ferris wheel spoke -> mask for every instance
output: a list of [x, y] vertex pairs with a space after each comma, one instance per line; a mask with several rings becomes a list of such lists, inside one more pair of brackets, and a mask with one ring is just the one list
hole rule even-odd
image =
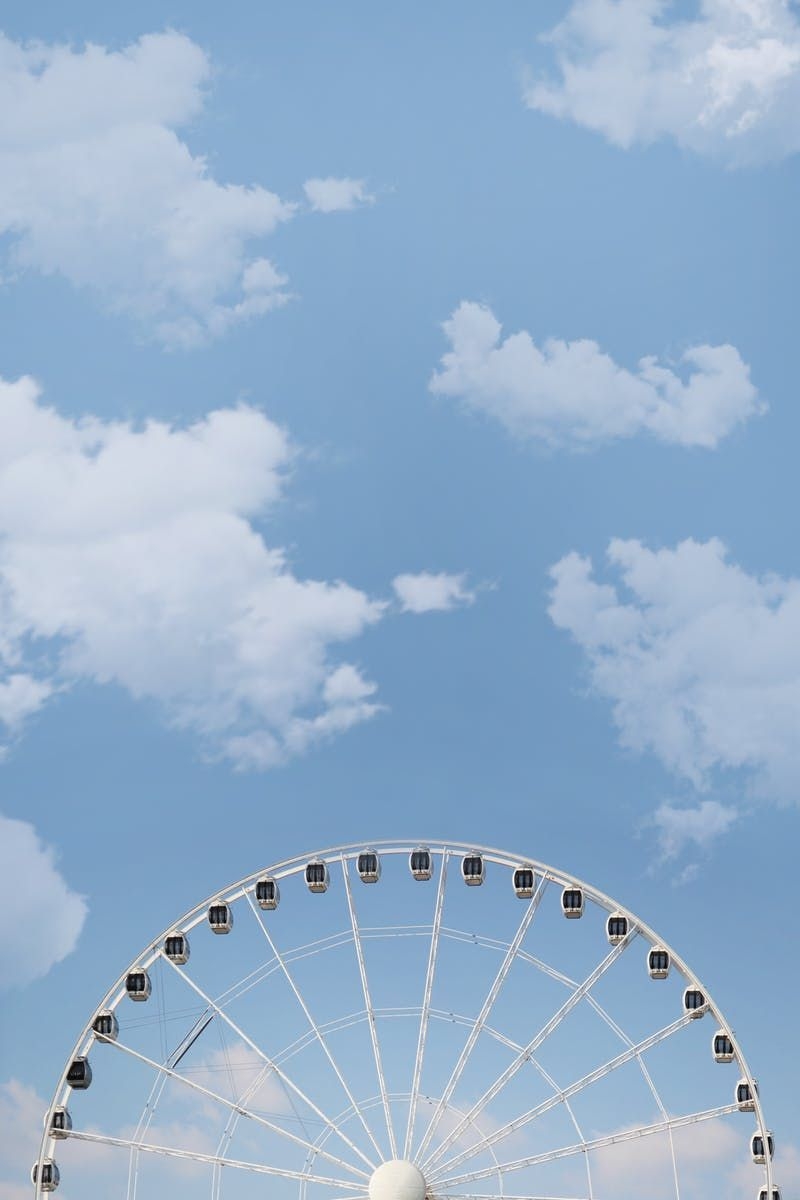
[[118, 1041], [108, 1041], [107, 1044], [146, 1065], [158, 1073], [164, 1079], [173, 1079], [229, 1110], [234, 1114], [247, 1118], [308, 1151], [313, 1151], [320, 1154], [329, 1161], [357, 1176], [368, 1178], [367, 1172], [353, 1166], [332, 1153], [317, 1149], [312, 1143], [264, 1117], [248, 1108], [241, 1100], [237, 1102], [231, 1101], [209, 1088], [185, 1076], [166, 1065], [158, 1062]]
[[382, 1154], [381, 1149], [335, 1059], [332, 1053], [327, 1040], [311, 1012], [283, 956], [277, 947], [266, 926], [255, 908], [249, 892], [247, 898], [252, 912], [266, 939], [268, 944], [305, 1016], [308, 1023], [346, 1095], [376, 1152], [380, 1158]]
[[148, 1153], [160, 1156], [182, 1159], [210, 1165], [237, 1168], [256, 1173], [296, 1180], [317, 1183], [351, 1192], [355, 1186], [352, 1180], [345, 1180], [282, 1168], [267, 1164], [250, 1162], [202, 1152], [160, 1145], [139, 1140], [74, 1129], [69, 1134], [69, 1139], [118, 1147], [141, 1153]]
[[416, 1153], [417, 1160], [422, 1161], [424, 1154], [432, 1139], [462, 1075], [467, 1063], [512, 966], [523, 939], [535, 917], [539, 904], [548, 884], [548, 878], [543, 876], [523, 916], [514, 938], [508, 947], [505, 956], [482, 1006], [481, 1010], [470, 1032], [457, 1062], [443, 1091]]
[[442, 1181], [433, 1189], [435, 1194], [494, 1175], [499, 1170], [502, 1175], [590, 1151], [604, 1148], [718, 1118], [738, 1111], [738, 1106], [734, 1103], [670, 1118], [649, 1125], [636, 1127], [527, 1157], [503, 1163], [458, 1176], [454, 1176]]
[[653, 1047], [665, 1041], [687, 1025], [692, 1018], [690, 1014], [686, 1014], [674, 1022], [641, 1041], [568, 1086], [555, 1093], [530, 1110], [502, 1126], [489, 1135], [482, 1146], [469, 1148], [449, 1160], [430, 1176], [431, 1183], [439, 1180], [448, 1172], [488, 1146], [495, 1144], [606, 1076]]
[[[467, 1116], [471, 1118], [480, 1114], [515, 1076], [542, 1044], [558, 1027], [566, 1017], [579, 1003], [617, 960], [636, 935], [635, 930], [631, 930], [622, 942], [616, 945], [583, 981], [575, 987], [569, 997], [472, 1106]], [[450, 1145], [454, 1144], [462, 1133], [466, 1125], [465, 1118], [452, 1129], [425, 1163], [426, 1169], [430, 1169], [443, 1155]]]
[[348, 907], [352, 927], [354, 944], [358, 963], [375, 1065], [387, 1129], [392, 1158], [398, 1158], [398, 1152], [377, 1030], [376, 1018], [371, 997], [361, 936], [354, 904], [347, 860], [342, 856], [341, 861]]
[[444, 850], [442, 857], [431, 936], [415, 1060], [408, 1120], [404, 1145], [404, 1159], [409, 1157], [416, 1118], [427, 1037], [430, 1019], [432, 991], [439, 950], [441, 925], [444, 903], [447, 870], [448, 854]]
[[313, 1111], [317, 1117], [335, 1133], [372, 1171], [376, 1166], [348, 1136], [286, 1073], [259, 1045], [243, 1031], [227, 1012], [223, 1009], [176, 963], [168, 959], [169, 964], [181, 977], [184, 981], [246, 1045], [250, 1047], [274, 1073], [288, 1089]]

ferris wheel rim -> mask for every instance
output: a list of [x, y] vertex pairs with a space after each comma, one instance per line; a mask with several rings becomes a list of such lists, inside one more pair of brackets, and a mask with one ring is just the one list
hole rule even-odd
[[[733, 1043], [735, 1056], [744, 1083], [748, 1083], [757, 1130], [766, 1148], [773, 1136], [767, 1127], [757, 1083], [729, 1023], [709, 991], [679, 953], [636, 913], [580, 877], [537, 859], [478, 843], [423, 839], [382, 839], [346, 843], [284, 859], [251, 873], [224, 888], [214, 892], [170, 924], [137, 955], [109, 989], [83, 1029], [65, 1065], [45, 1116], [45, 1129], [36, 1166], [40, 1180], [44, 1164], [52, 1157], [54, 1140], [49, 1131], [51, 1114], [68, 1095], [67, 1075], [70, 1064], [96, 1041], [103, 1041], [92, 1028], [97, 1014], [107, 1010], [114, 1012], [125, 995], [125, 978], [138, 969], [146, 969], [157, 959], [163, 959], [164, 940], [178, 930], [186, 936], [203, 921], [213, 903], [231, 904], [245, 899], [262, 927], [251, 897], [257, 881], [266, 876], [278, 881], [300, 874], [310, 862], [341, 863], [356, 944], [359, 939], [349, 886], [348, 863], [366, 851], [389, 855], [408, 855], [421, 847], [440, 859], [445, 870], [449, 858], [461, 855], [481, 856], [484, 861], [507, 869], [530, 868], [541, 881], [540, 889], [551, 882], [563, 888], [577, 888], [594, 904], [610, 914], [627, 917], [631, 924], [628, 937], [641, 934], [651, 947], [667, 950], [671, 964], [689, 984], [701, 989], [706, 1001], [705, 1011], [712, 1013]], [[764, 1155], [767, 1197], [774, 1195], [771, 1152]], [[380, 1089], [393, 1151], [397, 1151], [388, 1111], [385, 1082]], [[320, 953], [327, 938], [308, 943], [309, 953]], [[379, 1046], [373, 1042], [380, 1079]], [[366, 1012], [374, 1011], [365, 990]], [[584, 1150], [592, 1147], [579, 1132]], [[666, 1125], [671, 1140], [673, 1123], [667, 1120]], [[35, 1185], [36, 1197], [42, 1195], [38, 1181]], [[664, 1113], [658, 1093], [652, 1091]], [[362, 961], [362, 983], [366, 986]], [[439, 871], [442, 884], [445, 871]]]

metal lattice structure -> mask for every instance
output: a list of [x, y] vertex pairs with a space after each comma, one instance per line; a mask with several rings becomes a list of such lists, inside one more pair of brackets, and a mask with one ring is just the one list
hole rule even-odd
[[[266, 1185], [277, 1200], [467, 1200], [605, 1200], [610, 1197], [706, 1195], [752, 1195], [780, 1200], [772, 1175], [773, 1144], [756, 1085], [733, 1032], [710, 994], [678, 954], [639, 918], [595, 888], [543, 863], [497, 850], [449, 843], [392, 843], [340, 847], [274, 864], [213, 895], [162, 932], [124, 971], [82, 1030], [55, 1090], [32, 1179], [36, 1198], [62, 1185], [69, 1196], [147, 1200], [207, 1192], [213, 1200], [237, 1200]], [[741, 1175], [726, 1174], [726, 1155], [732, 1171], [749, 1160], [753, 1190], [740, 1190]]]

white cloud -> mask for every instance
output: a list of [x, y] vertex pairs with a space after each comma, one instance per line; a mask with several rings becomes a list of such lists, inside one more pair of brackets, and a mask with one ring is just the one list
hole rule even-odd
[[31, 1192], [29, 1172], [38, 1155], [44, 1114], [48, 1104], [33, 1088], [14, 1078], [0, 1084], [0, 1128], [5, 1132], [0, 1141], [0, 1200], [29, 1200]]
[[403, 611], [415, 613], [423, 613], [433, 611], [449, 611], [458, 606], [472, 604], [476, 595], [465, 587], [466, 574], [435, 573], [426, 571], [415, 574], [400, 574], [393, 579], [392, 584]]
[[250, 247], [292, 216], [295, 206], [262, 187], [216, 182], [205, 159], [192, 153], [176, 132], [201, 113], [212, 68], [204, 51], [184, 35], [170, 32], [146, 35], [118, 52], [90, 43], [79, 51], [63, 45], [19, 44], [0, 34], [0, 232], [10, 235], [14, 266], [63, 275], [74, 285], [98, 292], [111, 309], [132, 315], [146, 331], [168, 346], [191, 346], [287, 301], [286, 278]]
[[[688, 848], [706, 849], [717, 839], [726, 834], [739, 817], [738, 810], [714, 800], [704, 800], [694, 807], [680, 807], [664, 803], [659, 806], [653, 815], [652, 822], [656, 829], [661, 854], [664, 859], [673, 859]], [[686, 882], [692, 875], [685, 876], [681, 882]]]
[[548, 338], [540, 349], [525, 330], [501, 339], [502, 327], [488, 307], [465, 300], [442, 326], [452, 348], [442, 356], [440, 371], [434, 373], [429, 386], [434, 393], [457, 397], [468, 407], [494, 417], [517, 439], [537, 439], [555, 446], [592, 447], [609, 440], [647, 433], [665, 442], [712, 448], [739, 424], [764, 409], [749, 378], [749, 369], [733, 345], [698, 345], [683, 352], [680, 371], [659, 364], [653, 356], [640, 359], [635, 372], [619, 365], [593, 341], [585, 339], [569, 342]]
[[0, 708], [12, 730], [55, 689], [65, 689], [80, 679], [119, 684], [135, 697], [157, 701], [172, 724], [200, 733], [213, 754], [227, 755], [241, 766], [267, 766], [375, 715], [374, 687], [352, 663], [336, 661], [332, 648], [357, 636], [382, 617], [387, 605], [344, 583], [298, 579], [280, 548], [269, 547], [251, 523], [279, 501], [293, 454], [285, 431], [252, 408], [219, 410], [181, 430], [153, 420], [140, 427], [93, 418], [67, 419], [40, 403], [36, 383], [25, 378], [0, 385], [0, 682]]
[[43, 976], [74, 950], [88, 910], [83, 898], [72, 891], [56, 867], [54, 849], [43, 844], [33, 826], [26, 822], [12, 819], [0, 814], [0, 872], [6, 892], [12, 898], [13, 920], [5, 920], [0, 928], [0, 987], [19, 987]]
[[[666, 1200], [675, 1194], [671, 1151], [668, 1138], [665, 1134], [633, 1139], [600, 1149], [591, 1156], [593, 1181], [599, 1193], [624, 1200], [640, 1200], [642, 1193], [641, 1179], [647, 1178], [647, 1200]], [[702, 1194], [711, 1183], [719, 1183], [720, 1175], [741, 1153], [743, 1141], [740, 1134], [730, 1125], [721, 1120], [714, 1120], [675, 1129], [673, 1135], [682, 1188], [687, 1188], [688, 1194]], [[653, 1119], [656, 1123], [660, 1118], [654, 1114]], [[624, 1132], [615, 1128], [614, 1133]], [[750, 1163], [752, 1191], [752, 1167]]]
[[339, 211], [349, 211], [363, 204], [374, 203], [374, 196], [366, 191], [365, 181], [360, 179], [327, 177], [309, 179], [303, 185], [304, 192], [313, 211], [324, 213]]
[[531, 108], [587, 126], [621, 148], [669, 137], [688, 149], [736, 166], [778, 159], [800, 150], [800, 23], [788, 0], [700, 0], [695, 16], [683, 20], [666, 0], [575, 0], [563, 21], [543, 39], [554, 45], [559, 71], [558, 80], [535, 79], [526, 90], [525, 99]]
[[572, 552], [550, 569], [553, 582], [549, 612], [554, 624], [570, 633], [587, 656], [593, 689], [610, 701], [622, 745], [636, 751], [651, 750], [670, 768], [702, 788], [715, 768], [741, 768], [752, 774], [757, 790], [797, 798], [800, 773], [800, 580], [772, 575], [755, 577], [728, 560], [726, 549], [716, 538], [702, 544], [690, 539], [671, 549], [652, 551], [638, 541], [614, 539], [608, 547], [609, 565], [620, 574], [622, 588], [594, 581], [591, 561]]

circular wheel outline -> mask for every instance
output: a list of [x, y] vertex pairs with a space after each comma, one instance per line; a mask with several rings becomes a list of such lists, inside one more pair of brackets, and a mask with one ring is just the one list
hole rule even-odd
[[[125, 984], [129, 972], [147, 969], [163, 956], [164, 939], [177, 930], [187, 935], [206, 919], [211, 904], [244, 901], [255, 911], [254, 896], [256, 882], [266, 877], [279, 881], [302, 872], [310, 862], [324, 862], [328, 868], [341, 864], [348, 889], [348, 868], [367, 847], [381, 855], [406, 857], [422, 846], [430, 852], [431, 859], [440, 858], [443, 867], [452, 859], [478, 854], [486, 862], [513, 871], [518, 868], [531, 868], [539, 885], [553, 884], [563, 889], [575, 888], [605, 912], [626, 917], [630, 925], [626, 940], [639, 935], [651, 946], [667, 950], [671, 963], [689, 986], [702, 991], [705, 1001], [704, 1011], [714, 1015], [721, 1030], [731, 1039], [742, 1082], [749, 1086], [756, 1126], [754, 1136], [760, 1135], [766, 1148], [770, 1136], [756, 1082], [740, 1045], [713, 996], [675, 949], [635, 913], [597, 888], [578, 877], [529, 856], [517, 855], [498, 848], [454, 841], [385, 839], [374, 841], [342, 844], [318, 851], [296, 855], [260, 869], [211, 894], [174, 921], [144, 947], [110, 987], [84, 1027], [68, 1057], [45, 1115], [45, 1126], [34, 1170], [41, 1181], [43, 1164], [55, 1160], [59, 1140], [51, 1132], [52, 1114], [58, 1107], [65, 1107], [72, 1090], [67, 1082], [67, 1072], [74, 1059], [87, 1054], [95, 1042], [107, 1040], [93, 1030], [94, 1019], [105, 1009], [114, 1012], [127, 994]], [[586, 989], [578, 999], [585, 998], [625, 1043], [635, 1050], [635, 1044]], [[573, 989], [584, 987], [526, 952], [519, 954]], [[767, 1198], [776, 1190], [772, 1175], [772, 1155], [765, 1154], [764, 1183]], [[662, 1112], [666, 1113], [641, 1057], [644, 1048], [630, 1056], [637, 1061]], [[566, 1099], [565, 1107], [586, 1149], [599, 1148], [586, 1142]], [[386, 1102], [386, 1093], [361, 1102], [359, 1110]], [[512, 944], [485, 938], [484, 943], [510, 949]], [[37, 1200], [46, 1194], [38, 1181], [32, 1185]], [[589, 1197], [593, 1196], [588, 1153], [584, 1153], [589, 1179]], [[301, 1179], [300, 1200], [306, 1200], [307, 1180]], [[321, 943], [311, 942], [294, 950], [311, 950]], [[369, 1010], [349, 1016], [368, 1020]], [[492, 1035], [504, 1037], [486, 1026], [485, 1020], [480, 1026]], [[318, 1137], [320, 1143], [331, 1134], [328, 1127]], [[667, 1125], [673, 1157], [672, 1136], [673, 1122]], [[470, 1018], [462, 1017], [464, 1025], [478, 1025]], [[219, 1140], [224, 1139], [231, 1123], [230, 1118]], [[212, 1184], [212, 1196], [217, 1197], [216, 1184]], [[502, 1175], [498, 1196], [503, 1196]], [[239, 980], [229, 990], [242, 985]], [[538, 1071], [544, 1070], [533, 1060]]]

